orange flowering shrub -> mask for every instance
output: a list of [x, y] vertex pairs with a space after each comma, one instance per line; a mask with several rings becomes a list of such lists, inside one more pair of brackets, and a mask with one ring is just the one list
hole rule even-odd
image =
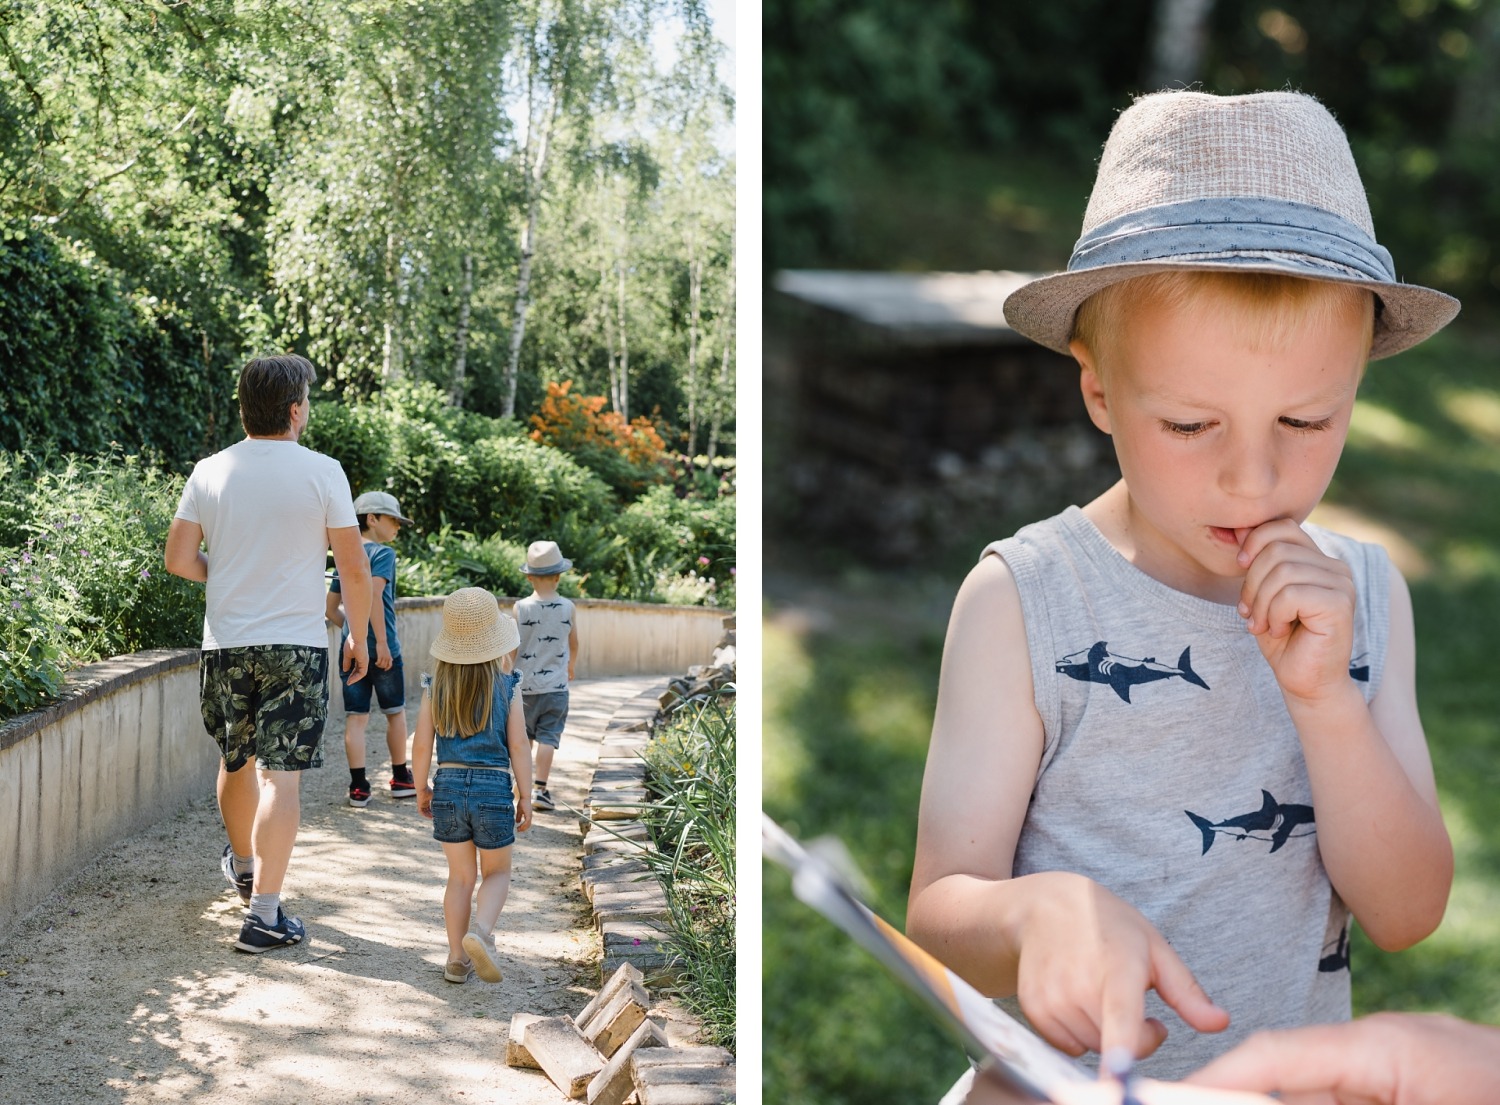
[[[636, 490], [667, 475], [667, 452], [665, 443], [651, 420], [641, 415], [627, 422], [618, 412], [605, 410], [606, 397], [572, 394], [572, 380], [547, 383], [547, 394], [538, 413], [530, 418], [532, 440], [566, 451], [597, 471], [609, 483]], [[620, 472], [621, 460], [629, 468], [628, 472]]]

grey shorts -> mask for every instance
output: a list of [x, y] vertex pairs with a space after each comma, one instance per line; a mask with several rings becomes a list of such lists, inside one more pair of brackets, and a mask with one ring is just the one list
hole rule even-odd
[[259, 645], [203, 651], [200, 656], [200, 710], [206, 729], [218, 745], [226, 770], [237, 771], [253, 756], [263, 770], [303, 770], [322, 766], [321, 741], [327, 715], [328, 649], [293, 645]]
[[568, 713], [568, 689], [557, 691], [522, 696], [527, 735], [531, 741], [558, 749]]

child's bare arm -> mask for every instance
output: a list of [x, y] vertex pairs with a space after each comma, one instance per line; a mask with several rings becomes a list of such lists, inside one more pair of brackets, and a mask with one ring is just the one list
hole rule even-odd
[[516, 832], [524, 832], [530, 827], [532, 816], [533, 773], [531, 744], [526, 734], [524, 708], [518, 685], [512, 697], [511, 707], [506, 721], [507, 742], [511, 760], [512, 772], [517, 790], [516, 819]]
[[1008, 567], [997, 557], [987, 557], [970, 573], [955, 604], [945, 649], [938, 703], [924, 781], [908, 925], [911, 936], [985, 993], [994, 996], [1016, 994], [1035, 1027], [1053, 1044], [1073, 1054], [1121, 1044], [1142, 1055], [1154, 1050], [1165, 1034], [1159, 1022], [1144, 1020], [1144, 993], [1152, 987], [1199, 1031], [1218, 1031], [1228, 1020], [1204, 995], [1187, 969], [1140, 913], [1099, 885], [1079, 875], [1056, 871], [1012, 878], [1014, 854], [1043, 748], [1043, 727], [1035, 708], [1029, 656], [1019, 596]]
[[341, 604], [341, 593], [330, 590], [325, 596], [325, 620], [336, 627], [340, 627], [345, 623]]
[[579, 647], [579, 638], [576, 626], [570, 628], [568, 639], [569, 646], [568, 677], [570, 682], [574, 680]]
[[432, 759], [435, 743], [435, 735], [430, 692], [424, 689], [412, 742], [412, 761], [413, 777], [417, 784], [417, 796], [419, 812], [426, 817], [431, 818], [432, 791], [430, 787]]
[[1389, 639], [1384, 678], [1369, 706], [1348, 673], [1356, 598], [1351, 575], [1341, 562], [1324, 556], [1291, 521], [1261, 526], [1245, 539], [1245, 550], [1252, 558], [1245, 589], [1251, 630], [1276, 675], [1301, 742], [1312, 788], [1320, 855], [1332, 883], [1372, 940], [1387, 951], [1408, 947], [1431, 933], [1442, 919], [1452, 881], [1452, 850], [1438, 804], [1430, 760], [1416, 702], [1414, 629], [1409, 591], [1396, 568], [1391, 567]]
[[386, 634], [386, 627], [383, 604], [383, 597], [387, 581], [384, 577], [371, 575], [371, 589], [370, 626], [376, 641], [377, 654], [374, 660], [375, 666], [382, 670], [387, 670], [391, 668], [393, 660]]

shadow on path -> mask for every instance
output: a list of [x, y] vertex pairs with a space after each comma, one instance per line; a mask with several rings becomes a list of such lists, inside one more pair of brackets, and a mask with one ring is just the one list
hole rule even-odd
[[[17, 926], [0, 950], [0, 1100], [57, 1105], [76, 1102], [359, 1103], [418, 1101], [552, 1105], [567, 1100], [541, 1073], [506, 1068], [503, 1056], [511, 1013], [575, 1014], [597, 989], [601, 947], [578, 882], [581, 836], [576, 816], [563, 810], [538, 813], [535, 829], [517, 838], [511, 893], [496, 934], [505, 977], [498, 985], [445, 983], [441, 974], [447, 951], [441, 911], [447, 864], [413, 800], [394, 801], [381, 789], [389, 775], [383, 725], [373, 720], [366, 737], [374, 796], [366, 809], [348, 808], [341, 729], [324, 734], [325, 766], [303, 777], [302, 826], [284, 892], [289, 910], [303, 918], [310, 936], [300, 946], [251, 957], [232, 950], [244, 910], [217, 870], [224, 835], [212, 793], [108, 851]], [[569, 722], [549, 782], [568, 805], [583, 805], [606, 723], [620, 705], [665, 683], [665, 675], [582, 680], [572, 686]]]

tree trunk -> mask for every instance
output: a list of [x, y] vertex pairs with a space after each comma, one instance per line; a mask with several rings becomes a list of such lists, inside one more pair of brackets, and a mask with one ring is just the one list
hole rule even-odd
[[618, 358], [614, 332], [614, 319], [615, 309], [609, 284], [608, 256], [601, 249], [598, 294], [598, 306], [607, 358], [609, 396], [612, 409], [617, 412], [621, 412], [623, 399], [620, 389]]
[[1154, 91], [1169, 87], [1188, 85], [1200, 79], [1203, 55], [1207, 40], [1208, 21], [1213, 7], [1213, 0], [1156, 0], [1150, 64], [1146, 82], [1146, 91]]
[[462, 258], [462, 269], [463, 277], [455, 346], [455, 362], [449, 396], [450, 406], [462, 407], [463, 403], [473, 284], [474, 261], [472, 253], [466, 251]]
[[696, 456], [699, 405], [698, 354], [698, 330], [701, 306], [702, 277], [703, 261], [697, 255], [696, 234], [689, 242], [689, 282], [690, 302], [689, 325], [688, 376], [687, 382], [688, 402], [688, 443], [687, 454], [689, 458]]
[[619, 370], [618, 387], [619, 399], [617, 409], [622, 418], [629, 422], [628, 337], [626, 311], [626, 292], [625, 265], [623, 257], [616, 260], [616, 265], [618, 278], [617, 289], [617, 298], [619, 341]]
[[728, 271], [728, 286], [723, 315], [725, 322], [722, 353], [711, 413], [710, 430], [707, 451], [710, 470], [717, 452], [718, 440], [725, 413], [725, 400], [732, 395], [733, 389], [729, 386], [731, 357], [734, 346], [736, 295], [735, 273], [736, 257], [734, 240], [731, 236], [731, 253]]
[[[551, 135], [559, 104], [558, 90], [549, 89], [548, 104], [542, 116], [540, 135], [534, 122], [528, 124], [527, 155], [523, 169], [525, 175], [527, 196], [527, 219], [521, 235], [521, 251], [512, 328], [505, 379], [506, 397], [502, 414], [508, 418], [514, 417], [519, 363], [530, 297], [529, 291], [539, 210], [547, 166], [547, 156]], [[528, 92], [528, 114], [531, 99]]]
[[387, 384], [401, 377], [401, 352], [399, 334], [400, 293], [397, 284], [399, 277], [399, 267], [397, 263], [397, 235], [393, 226], [387, 233], [384, 271], [386, 287], [386, 304], [384, 324], [384, 340], [382, 366], [382, 380]]

